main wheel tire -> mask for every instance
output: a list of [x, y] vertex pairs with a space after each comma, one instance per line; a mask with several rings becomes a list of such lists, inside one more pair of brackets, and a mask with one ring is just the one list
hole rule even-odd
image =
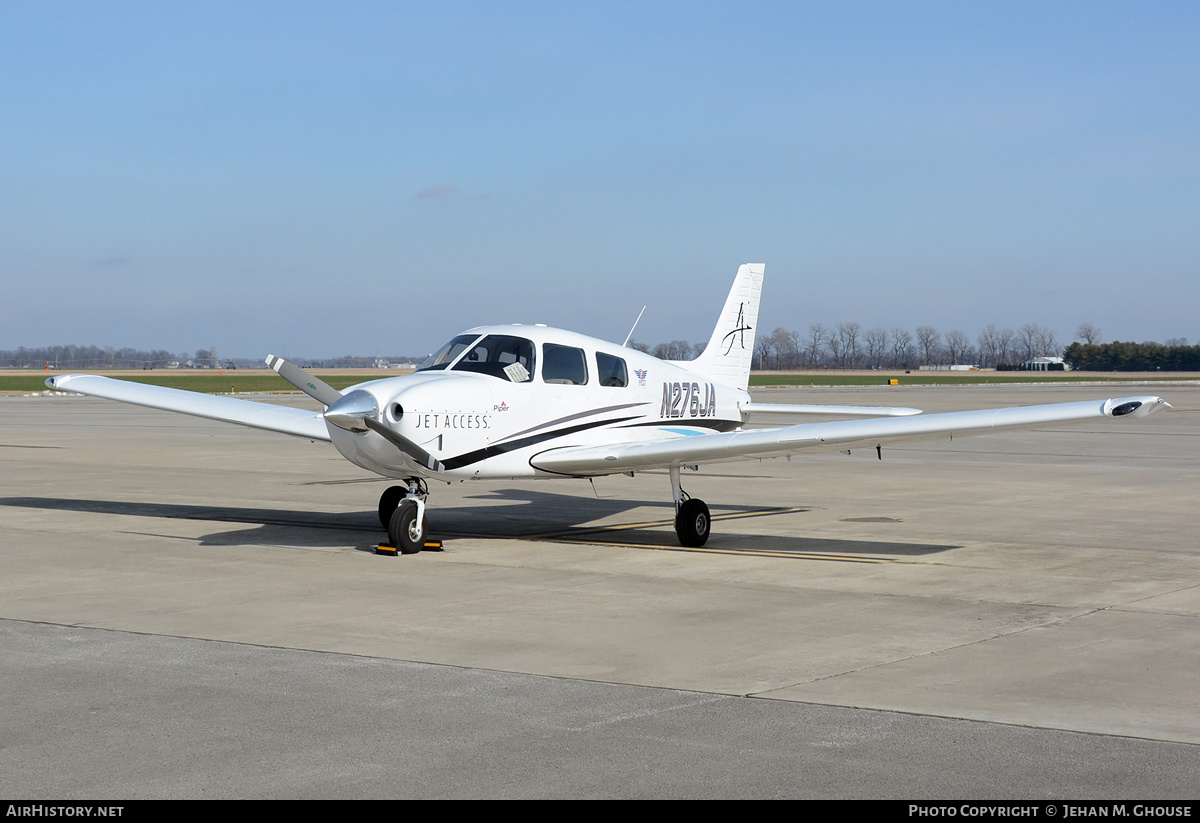
[[401, 486], [391, 486], [380, 497], [378, 510], [380, 522], [384, 529], [389, 529], [392, 516], [408, 492], [408, 488]]
[[703, 546], [709, 537], [711, 524], [709, 509], [703, 501], [693, 498], [683, 502], [675, 518], [675, 529], [680, 542], [683, 546], [692, 547]]
[[405, 499], [398, 506], [392, 516], [389, 525], [389, 537], [393, 545], [403, 554], [414, 554], [420, 552], [423, 547], [425, 535], [425, 523], [417, 520], [417, 504], [415, 500]]

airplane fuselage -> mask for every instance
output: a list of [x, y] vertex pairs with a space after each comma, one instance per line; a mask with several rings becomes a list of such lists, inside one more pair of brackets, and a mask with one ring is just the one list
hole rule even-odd
[[458, 350], [449, 343], [441, 364], [428, 361], [415, 374], [366, 382], [348, 390], [369, 392], [388, 427], [438, 460], [443, 471], [435, 471], [401, 451], [376, 431], [350, 431], [327, 422], [332, 443], [349, 461], [380, 475], [397, 478], [420, 476], [441, 479], [544, 477], [562, 476], [535, 468], [529, 461], [541, 452], [569, 446], [590, 446], [619, 441], [653, 440], [732, 430], [742, 425], [741, 406], [749, 402], [748, 392], [712, 381], [678, 364], [583, 335], [542, 326], [491, 326], [472, 329], [455, 338]]

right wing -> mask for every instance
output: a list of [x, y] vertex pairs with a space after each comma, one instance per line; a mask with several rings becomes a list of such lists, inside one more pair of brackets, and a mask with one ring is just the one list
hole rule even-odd
[[325, 422], [320, 412], [142, 384], [88, 374], [72, 374], [50, 377], [45, 382], [49, 388], [175, 412], [328, 442], [330, 438]]
[[666, 439], [550, 449], [535, 456], [529, 461], [534, 468], [570, 476], [583, 476], [795, 454], [806, 450], [872, 448], [883, 444], [931, 439], [958, 434], [981, 434], [1004, 429], [1030, 428], [1041, 425], [1122, 417], [1142, 417], [1169, 405], [1160, 397], [1144, 396], [1103, 400], [862, 420], [803, 424], [786, 427], [715, 434], [681, 433], [677, 428]]

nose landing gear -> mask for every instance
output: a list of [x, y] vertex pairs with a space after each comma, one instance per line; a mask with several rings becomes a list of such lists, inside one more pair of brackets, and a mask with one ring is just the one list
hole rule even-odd
[[426, 549], [441, 549], [441, 542], [430, 540], [428, 536], [428, 526], [425, 511], [428, 491], [424, 481], [418, 478], [408, 480], [408, 486], [394, 486], [387, 489], [381, 496], [379, 503], [379, 518], [382, 525], [387, 529], [390, 545], [380, 544], [376, 553], [393, 554], [414, 554]]

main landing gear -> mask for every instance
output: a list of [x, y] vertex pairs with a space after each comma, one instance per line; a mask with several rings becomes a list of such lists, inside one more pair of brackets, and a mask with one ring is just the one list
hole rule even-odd
[[388, 553], [415, 554], [428, 546], [440, 548], [440, 543], [429, 540], [425, 506], [428, 491], [423, 479], [408, 480], [408, 486], [394, 486], [387, 489], [381, 496], [379, 503], [379, 518], [382, 525], [387, 529], [390, 543], [394, 550]]
[[676, 512], [674, 525], [680, 543], [686, 547], [698, 547], [704, 545], [710, 534], [711, 521], [708, 506], [701, 500], [692, 498], [682, 490], [680, 478], [680, 466], [670, 467], [670, 475]]

